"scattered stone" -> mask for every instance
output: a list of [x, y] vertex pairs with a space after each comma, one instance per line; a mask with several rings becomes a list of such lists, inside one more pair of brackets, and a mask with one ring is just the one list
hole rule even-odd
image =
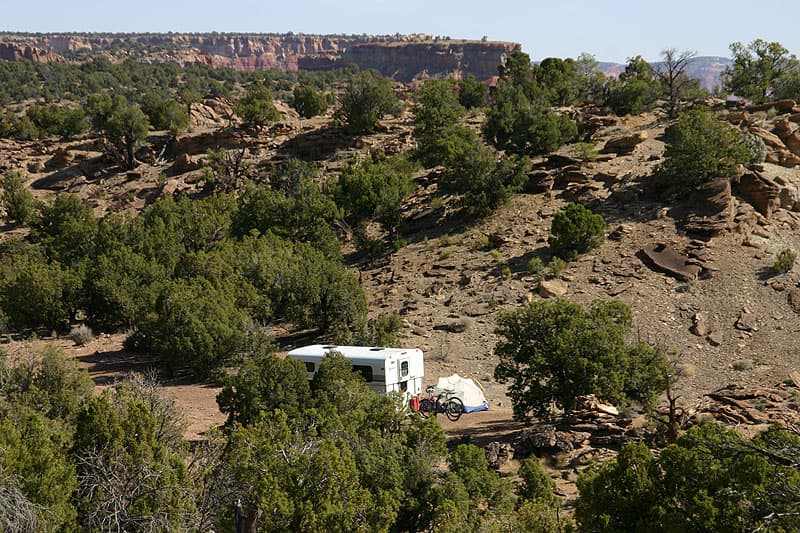
[[703, 313], [695, 313], [693, 317], [693, 324], [690, 329], [691, 332], [696, 335], [701, 337], [705, 336], [708, 332], [707, 321], [707, 316]]
[[487, 303], [474, 303], [466, 305], [463, 309], [463, 313], [468, 316], [473, 317], [486, 315], [492, 312], [491, 306]]
[[629, 282], [630, 283], [625, 283], [620, 285], [613, 289], [610, 289], [607, 291], [610, 297], [615, 297], [625, 292], [633, 287], [633, 283]]
[[723, 336], [722, 332], [718, 331], [713, 331], [707, 335], [707, 340], [711, 346], [717, 347], [721, 345], [723, 341]]
[[621, 241], [624, 236], [632, 234], [633, 230], [632, 226], [628, 224], [621, 224], [615, 229], [609, 233], [608, 238], [615, 241]]
[[748, 309], [744, 308], [741, 312], [734, 326], [738, 330], [750, 332], [751, 331], [757, 331], [756, 323], [756, 319], [753, 313], [751, 313]]
[[445, 324], [437, 325], [432, 329], [447, 331], [453, 333], [461, 333], [467, 330], [471, 326], [473, 325], [473, 320], [466, 318], [461, 318], [461, 319]]
[[423, 328], [418, 326], [414, 326], [413, 328], [412, 326], [412, 331], [415, 335], [426, 338], [430, 336], [428, 332]]
[[794, 288], [789, 291], [788, 296], [788, 303], [791, 308], [795, 313], [800, 314], [800, 289]]
[[498, 470], [513, 457], [513, 449], [511, 445], [507, 443], [495, 442], [490, 443], [484, 448], [489, 466], [493, 469]]
[[514, 449], [514, 455], [521, 458], [525, 458], [536, 452], [569, 452], [580, 446], [590, 438], [591, 434], [587, 432], [571, 431], [558, 431], [554, 425], [546, 424], [540, 424], [523, 430], [517, 443]]
[[[780, 280], [774, 280], [770, 282], [770, 287], [777, 292], [781, 292], [785, 291], [787, 287], [785, 282]], [[798, 300], [798, 303], [800, 303], [800, 300]], [[791, 306], [791, 302], [790, 300], [790, 304]]]
[[572, 414], [576, 415], [582, 412], [589, 412], [615, 416], [619, 415], [619, 410], [614, 405], [600, 401], [594, 394], [589, 394], [576, 397], [574, 401], [575, 407]]
[[753, 364], [751, 360], [743, 359], [745, 360], [739, 360], [732, 363], [732, 368], [737, 371], [744, 371], [752, 369]]
[[539, 284], [539, 294], [545, 298], [556, 298], [563, 297], [568, 292], [568, 284], [560, 280], [542, 280]]

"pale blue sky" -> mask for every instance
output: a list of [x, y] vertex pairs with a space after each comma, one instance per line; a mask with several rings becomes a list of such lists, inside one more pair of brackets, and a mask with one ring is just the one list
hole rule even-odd
[[744, 1], [673, 0], [669, 1], [625, 0], [601, 2], [585, 0], [513, 1], [507, 2], [463, 0], [151, 0], [83, 0], [0, 0], [0, 31], [38, 31], [203, 32], [208, 31], [384, 34], [419, 33], [477, 39], [485, 35], [490, 39], [520, 42], [534, 60], [549, 56], [574, 57], [585, 51], [593, 54], [600, 60], [622, 62], [628, 57], [640, 54], [649, 60], [657, 60], [661, 50], [668, 47], [696, 50], [701, 55], [728, 55], [728, 45], [734, 41], [749, 42], [757, 38], [780, 42], [792, 52], [800, 56], [800, 0]]

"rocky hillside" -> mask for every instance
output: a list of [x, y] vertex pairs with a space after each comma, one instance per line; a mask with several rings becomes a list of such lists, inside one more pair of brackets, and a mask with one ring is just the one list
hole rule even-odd
[[354, 64], [363, 69], [374, 69], [399, 81], [407, 82], [415, 77], [470, 73], [480, 79], [487, 79], [495, 75], [502, 55], [521, 49], [518, 43], [434, 39], [426, 35], [398, 36], [325, 36], [286, 34], [281, 35], [211, 34], [1, 34], [0, 39], [0, 59], [11, 61], [26, 59], [45, 62], [50, 61], [83, 60], [100, 53], [119, 61], [132, 56], [148, 61], [176, 61], [182, 65], [199, 64], [243, 70], [278, 68], [285, 71], [308, 70], [328, 70]]
[[[795, 332], [800, 331], [800, 290], [793, 274], [773, 276], [771, 266], [782, 247], [800, 248], [800, 129], [800, 108], [791, 101], [778, 102], [773, 119], [766, 119], [765, 106], [727, 112], [715, 101], [725, 118], [765, 140], [768, 160], [731, 187], [728, 182], [713, 182], [687, 203], [671, 204], [653, 191], [648, 178], [663, 156], [664, 119], [658, 114], [621, 118], [601, 115], [590, 109], [575, 110], [582, 123], [598, 127], [591, 138], [603, 152], [591, 162], [574, 158], [570, 146], [537, 161], [525, 192], [490, 217], [468, 227], [446, 203], [431, 208], [436, 191], [436, 173], [417, 177], [418, 193], [405, 207], [405, 222], [400, 230], [410, 245], [374, 263], [354, 264], [368, 296], [372, 315], [396, 311], [405, 318], [404, 344], [421, 347], [428, 357], [431, 377], [456, 371], [482, 379], [493, 406], [508, 407], [504, 385], [493, 381], [495, 320], [499, 314], [539, 297], [561, 296], [585, 303], [598, 298], [620, 298], [631, 306], [637, 319], [637, 332], [644, 340], [665, 345], [694, 370], [678, 384], [685, 401], [694, 401], [707, 392], [730, 383], [769, 386], [786, 379], [797, 368]], [[27, 169], [28, 185], [43, 199], [64, 192], [80, 194], [100, 213], [141, 209], [159, 197], [195, 193], [202, 187], [203, 168], [209, 148], [242, 145], [242, 138], [223, 126], [230, 107], [225, 101], [209, 99], [192, 107], [194, 130], [181, 136], [163, 156], [142, 154], [143, 165], [133, 172], [114, 173], [106, 166], [98, 139], [89, 137], [67, 143], [0, 141], [0, 169]], [[326, 128], [327, 116], [305, 121], [279, 103], [287, 119], [264, 135], [246, 140], [248, 158], [257, 166], [301, 153], [330, 154], [318, 161], [324, 174], [336, 175], [347, 158], [369, 150], [394, 153], [412, 148], [410, 116], [384, 122], [385, 132], [353, 139]], [[549, 259], [547, 240], [553, 215], [568, 201], [579, 201], [604, 215], [610, 229], [604, 246], [572, 263], [558, 279], [544, 282], [526, 267], [532, 258]], [[499, 244], [490, 251], [482, 244], [489, 234]], [[154, 146], [164, 142], [155, 135]]]

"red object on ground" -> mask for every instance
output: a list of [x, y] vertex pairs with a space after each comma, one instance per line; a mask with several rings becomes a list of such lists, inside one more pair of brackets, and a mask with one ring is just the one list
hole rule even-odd
[[409, 403], [411, 410], [415, 412], [419, 411], [420, 404], [420, 400], [419, 396], [414, 395], [410, 400]]

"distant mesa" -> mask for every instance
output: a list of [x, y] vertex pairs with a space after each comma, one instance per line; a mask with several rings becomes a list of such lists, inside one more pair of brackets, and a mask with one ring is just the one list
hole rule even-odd
[[374, 69], [397, 81], [406, 82], [421, 76], [466, 75], [471, 74], [484, 81], [497, 74], [497, 66], [504, 55], [521, 49], [521, 44], [509, 42], [477, 41], [434, 38], [425, 34], [385, 36], [356, 36], [285, 34], [103, 34], [30, 34], [0, 33], [0, 59], [10, 61], [26, 59], [37, 62], [66, 61], [78, 62], [87, 60], [100, 53], [120, 61], [132, 55], [146, 61], [173, 61], [182, 65], [201, 64], [247, 71], [274, 68], [289, 71], [305, 70], [316, 71], [332, 70], [354, 64], [363, 69]]
[[[686, 73], [689, 77], [700, 80], [702, 87], [710, 91], [720, 87], [722, 83], [721, 79], [722, 75], [726, 68], [732, 65], [732, 60], [726, 57], [710, 56], [694, 57], [689, 63]], [[619, 76], [625, 69], [625, 64], [609, 62], [599, 62], [599, 68], [605, 75], [615, 77]], [[654, 62], [652, 66], [657, 71], [665, 65], [661, 62]]]

